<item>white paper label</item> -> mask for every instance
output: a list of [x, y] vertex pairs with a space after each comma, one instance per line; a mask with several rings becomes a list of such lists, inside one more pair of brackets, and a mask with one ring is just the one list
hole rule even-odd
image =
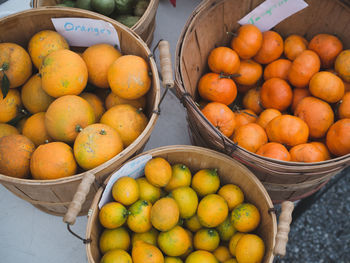
[[269, 30], [283, 20], [297, 12], [307, 7], [309, 5], [302, 0], [267, 0], [257, 7], [251, 12], [239, 21], [237, 22], [242, 25], [247, 24], [253, 24], [259, 28], [262, 32]]
[[144, 155], [142, 156], [137, 158], [129, 162], [124, 165], [110, 177], [110, 179], [103, 193], [99, 203], [99, 209], [101, 209], [103, 205], [113, 200], [112, 195], [112, 188], [114, 184], [120, 177], [124, 177], [126, 176], [130, 177], [135, 178], [135, 179], [144, 175], [144, 169], [147, 162], [152, 159], [152, 155]]
[[53, 18], [51, 19], [56, 31], [66, 38], [70, 46], [83, 47], [88, 47], [92, 45], [103, 43], [109, 44], [114, 46], [116, 45], [120, 50], [120, 44], [118, 35], [116, 30], [111, 23], [101, 20], [85, 18], [72, 18], [66, 17], [64, 18]]

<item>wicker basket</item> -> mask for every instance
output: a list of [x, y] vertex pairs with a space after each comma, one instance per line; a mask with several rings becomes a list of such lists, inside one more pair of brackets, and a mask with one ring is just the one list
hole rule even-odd
[[[282, 213], [278, 229], [281, 230], [281, 224], [283, 229], [284, 235], [279, 232], [279, 237], [283, 236], [283, 242], [279, 239], [275, 240], [277, 233], [277, 225], [276, 216], [273, 210], [273, 205], [270, 198], [262, 185], [252, 173], [247, 168], [223, 154], [203, 148], [194, 146], [168, 146], [154, 149], [137, 156], [136, 158], [148, 154], [152, 155], [152, 157], [162, 157], [168, 160], [171, 164], [182, 163], [189, 167], [192, 172], [205, 168], [218, 168], [218, 173], [222, 183], [232, 183], [240, 186], [245, 194], [245, 200], [251, 202], [257, 206], [261, 214], [261, 222], [257, 231], [258, 235], [264, 240], [266, 246], [265, 255], [263, 262], [272, 262], [275, 254], [284, 253], [288, 238], [289, 226], [291, 219], [292, 203], [285, 203], [286, 208]], [[90, 243], [86, 244], [88, 262], [93, 263], [100, 262], [101, 256], [99, 249], [99, 237], [103, 229], [99, 222], [98, 215], [99, 213], [98, 204], [103, 192], [103, 188], [100, 188], [97, 193], [94, 199], [90, 210], [86, 233], [86, 240], [92, 239]], [[282, 247], [282, 252], [276, 252], [277, 244]]]
[[[150, 0], [150, 2], [145, 12], [142, 16], [138, 21], [131, 29], [132, 30], [142, 38], [147, 44], [149, 46], [151, 45], [156, 24], [156, 14], [159, 2], [159, 0]], [[54, 6], [62, 2], [62, 0], [33, 0], [33, 6], [34, 8], [43, 7], [47, 7]], [[85, 10], [79, 9], [83, 11]]]
[[[298, 200], [311, 194], [319, 189], [333, 176], [346, 167], [350, 165], [350, 154], [323, 162], [315, 163], [307, 163], [285, 162], [259, 156], [237, 146], [208, 122], [195, 103], [195, 100], [198, 96], [196, 89], [198, 81], [203, 74], [208, 71], [207, 60], [209, 52], [217, 46], [227, 46], [232, 37], [226, 33], [229, 31], [234, 32], [239, 28], [238, 20], [243, 17], [262, 2], [262, 0], [255, 1], [251, 0], [244, 1], [234, 0], [208, 0], [200, 4], [192, 14], [184, 28], [178, 42], [175, 58], [175, 78], [177, 94], [183, 103], [187, 110], [188, 121], [191, 132], [192, 140], [194, 144], [211, 148], [227, 154], [248, 166], [261, 181], [275, 203], [285, 200]], [[285, 37], [293, 33], [303, 35], [309, 40], [317, 33], [329, 33], [337, 35], [342, 39], [345, 48], [350, 48], [350, 36], [345, 25], [350, 23], [350, 8], [337, 0], [307, 0], [308, 7], [280, 23], [273, 29]]]
[[[142, 150], [149, 138], [159, 116], [154, 111], [158, 109], [158, 105], [160, 100], [160, 84], [156, 64], [148, 48], [141, 38], [126, 27], [107, 17], [91, 12], [84, 11], [77, 9], [53, 8], [39, 8], [25, 11], [0, 19], [0, 42], [13, 42], [22, 45], [25, 49], [29, 40], [36, 32], [46, 29], [50, 29], [54, 30], [51, 20], [52, 17], [77, 17], [99, 19], [109, 22], [116, 28], [119, 36], [121, 49], [124, 54], [131, 54], [138, 55], [148, 60], [152, 74], [152, 86], [147, 95], [147, 107], [145, 112], [149, 119], [148, 124], [142, 133], [133, 143], [112, 159], [89, 171], [90, 174], [94, 174], [96, 178], [95, 182], [88, 195], [80, 214], [86, 214], [93, 198], [100, 185], [110, 173], [118, 167], [129, 158]], [[29, 202], [41, 210], [48, 213], [61, 216], [65, 214], [81, 180], [85, 173], [81, 173], [69, 177], [53, 180], [41, 180], [19, 179], [0, 174], [0, 182], [10, 191], [22, 199]]]

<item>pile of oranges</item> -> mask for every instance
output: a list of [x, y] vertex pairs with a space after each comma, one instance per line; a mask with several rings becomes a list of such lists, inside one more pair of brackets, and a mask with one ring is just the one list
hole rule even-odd
[[114, 184], [112, 188], [112, 195], [114, 200], [102, 206], [99, 212], [99, 221], [104, 228], [99, 240], [99, 246], [102, 256], [101, 263], [121, 262], [149, 263], [208, 263], [261, 262], [265, 252], [265, 245], [263, 240], [254, 232], [260, 224], [261, 217], [258, 208], [254, 205], [245, 201], [244, 193], [237, 185], [231, 184], [220, 185], [220, 178], [216, 169], [201, 169], [192, 176], [190, 169], [184, 164], [170, 164], [165, 158], [157, 157], [147, 161], [144, 172], [145, 176], [135, 179], [128, 177], [120, 177]]
[[211, 72], [202, 76], [198, 83], [198, 93], [202, 100], [198, 102], [205, 117], [226, 136], [240, 146], [249, 151], [265, 157], [286, 161], [303, 162], [318, 162], [345, 155], [350, 154], [350, 50], [343, 50], [343, 45], [338, 37], [328, 34], [317, 34], [309, 42], [300, 35], [291, 35], [284, 39], [275, 31], [267, 31], [262, 33], [256, 26], [248, 24], [241, 26], [228, 47], [218, 47], [212, 50], [208, 57], [208, 65]]
[[64, 38], [55, 31], [45, 30], [37, 33], [30, 39], [27, 50], [14, 43], [0, 43], [0, 173], [17, 178], [54, 179], [75, 175], [78, 170], [88, 170], [96, 167], [114, 157], [137, 138], [147, 126], [148, 120], [142, 111], [146, 105], [146, 94], [151, 86], [148, 64], [142, 57], [131, 55], [123, 55], [113, 46], [106, 44], [97, 44], [89, 47], [82, 53], [72, 51]]

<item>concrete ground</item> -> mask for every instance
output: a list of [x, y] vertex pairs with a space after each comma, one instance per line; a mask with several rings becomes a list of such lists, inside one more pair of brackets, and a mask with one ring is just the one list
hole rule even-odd
[[[9, 263], [27, 262], [32, 263], [60, 263], [64, 262], [75, 263], [87, 262], [84, 245], [81, 241], [69, 234], [61, 218], [49, 215], [40, 211], [29, 204], [15, 196], [0, 185], [0, 262]], [[287, 255], [282, 262], [350, 262], [350, 227], [348, 218], [350, 213], [350, 171], [348, 168], [339, 183], [329, 191], [301, 216], [293, 224], [287, 250]], [[168, 93], [161, 107], [162, 111], [151, 137], [144, 150], [166, 145], [183, 144], [190, 144], [186, 121], [186, 112], [173, 93]], [[157, 14], [157, 23], [153, 45], [160, 39], [167, 39], [170, 43], [173, 60], [178, 37], [188, 17], [201, 0], [178, 0], [177, 7], [173, 8], [167, 0], [161, 0]], [[25, 9], [29, 8], [29, 0], [9, 0], [0, 6], [0, 17]], [[87, 217], [79, 217], [72, 229], [84, 236], [87, 221]]]

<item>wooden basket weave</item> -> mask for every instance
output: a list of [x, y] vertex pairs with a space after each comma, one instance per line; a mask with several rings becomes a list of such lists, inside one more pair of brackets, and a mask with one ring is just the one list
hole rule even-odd
[[[259, 156], [237, 146], [208, 122], [195, 103], [195, 99], [198, 97], [197, 84], [201, 76], [208, 71], [207, 60], [209, 52], [217, 46], [227, 46], [232, 37], [226, 32], [235, 32], [240, 25], [236, 22], [264, 1], [261, 0], [209, 0], [201, 3], [192, 14], [188, 20], [179, 39], [175, 56], [175, 78], [177, 94], [187, 109], [188, 122], [194, 144], [208, 147], [227, 154], [248, 166], [263, 183], [275, 203], [285, 200], [297, 200], [307, 196], [321, 188], [330, 178], [346, 167], [350, 165], [350, 154], [341, 157], [318, 163], [305, 163], [285, 162]], [[317, 33], [328, 33], [338, 35], [344, 44], [344, 49], [350, 48], [350, 35], [346, 29], [350, 22], [350, 11], [349, 7], [337, 0], [305, 0], [310, 5], [305, 9], [290, 17], [279, 24], [273, 29], [285, 37], [291, 34], [303, 35], [309, 40]]]
[[[39, 8], [25, 11], [0, 19], [0, 42], [13, 42], [23, 46], [26, 50], [29, 39], [36, 33], [42, 30], [49, 29], [54, 30], [51, 20], [51, 18], [64, 17], [77, 17], [98, 19], [106, 21], [110, 23], [114, 26], [118, 33], [120, 41], [120, 46], [123, 54], [132, 54], [140, 56], [148, 61], [152, 75], [152, 85], [150, 90], [147, 95], [147, 104], [146, 111], [149, 121], [146, 127], [139, 137], [129, 146], [116, 156], [110, 160], [88, 172], [95, 175], [96, 179], [87, 197], [80, 214], [86, 214], [93, 198], [96, 192], [101, 184], [111, 172], [136, 153], [141, 152], [149, 138], [159, 116], [154, 111], [158, 109], [158, 105], [160, 100], [160, 84], [156, 64], [149, 49], [142, 39], [129, 29], [113, 20], [101, 15], [95, 13], [77, 9], [55, 8]], [[0, 183], [13, 193], [22, 199], [29, 202], [41, 210], [51, 214], [63, 216], [67, 211], [67, 209], [85, 173], [81, 173], [69, 177], [53, 180], [41, 180], [19, 179], [0, 174]]]
[[[162, 147], [145, 152], [135, 157], [136, 158], [148, 154], [152, 155], [152, 157], [162, 157], [169, 161], [171, 164], [182, 163], [189, 167], [192, 173], [205, 168], [217, 168], [220, 179], [223, 184], [232, 183], [238, 185], [244, 192], [246, 201], [255, 204], [258, 208], [261, 214], [261, 222], [257, 230], [258, 235], [263, 239], [266, 247], [263, 263], [272, 262], [274, 257], [275, 238], [277, 233], [277, 222], [275, 213], [270, 211], [274, 208], [269, 196], [260, 182], [247, 168], [231, 158], [223, 154], [203, 148], [194, 146], [186, 146], [178, 145], [176, 146], [170, 146]], [[100, 262], [101, 256], [99, 249], [99, 238], [103, 229], [99, 222], [98, 216], [99, 212], [98, 204], [104, 189], [100, 187], [94, 199], [90, 209], [86, 233], [86, 240], [92, 239], [90, 243], [86, 244], [87, 257], [89, 263], [96, 263]], [[284, 227], [288, 228], [288, 235], [290, 221], [285, 219]], [[291, 210], [284, 214], [291, 220], [290, 214]], [[282, 243], [276, 239], [276, 244]], [[284, 240], [284, 250], [287, 240]], [[280, 223], [282, 221], [280, 216]]]
[[[131, 29], [132, 30], [142, 38], [147, 44], [149, 46], [151, 45], [156, 24], [156, 13], [158, 8], [159, 2], [159, 0], [150, 0], [150, 2], [145, 12], [142, 16], [138, 21]], [[60, 3], [64, 1], [61, 0], [33, 0], [33, 6], [34, 8], [43, 7], [50, 7], [55, 6]], [[82, 9], [81, 9], [79, 10], [86, 11]]]

